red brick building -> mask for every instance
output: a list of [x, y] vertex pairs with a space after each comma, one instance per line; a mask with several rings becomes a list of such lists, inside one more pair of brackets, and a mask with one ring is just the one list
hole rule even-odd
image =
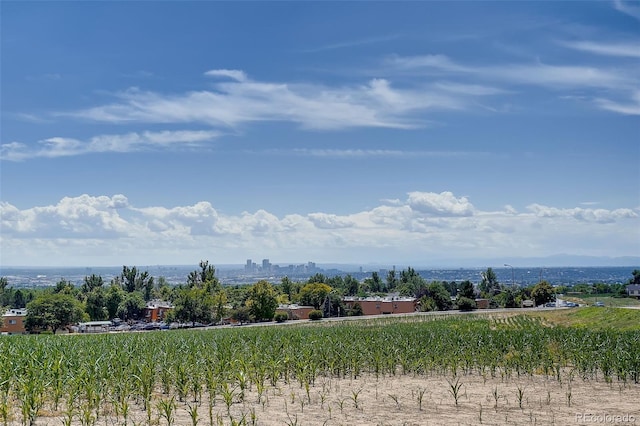
[[311, 306], [302, 306], [295, 304], [290, 304], [288, 305], [280, 305], [277, 310], [278, 311], [286, 312], [291, 320], [304, 319], [309, 319], [309, 314], [314, 308]]
[[8, 309], [2, 317], [3, 322], [0, 328], [0, 333], [13, 334], [22, 334], [26, 333], [25, 322], [27, 313], [27, 309]]
[[144, 310], [144, 320], [147, 322], [162, 322], [165, 320], [167, 312], [175, 308], [173, 306], [170, 302], [158, 301], [149, 301], [147, 305]]
[[348, 309], [352, 309], [358, 303], [361, 307], [364, 315], [395, 314], [412, 313], [417, 311], [417, 300], [414, 298], [395, 296], [390, 297], [369, 297], [365, 298], [349, 297], [345, 297], [343, 300]]

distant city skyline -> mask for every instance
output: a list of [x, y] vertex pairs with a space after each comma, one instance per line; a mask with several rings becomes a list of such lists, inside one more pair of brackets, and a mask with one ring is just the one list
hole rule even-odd
[[[610, 283], [627, 283], [632, 276], [633, 267], [516, 267], [512, 269], [504, 266], [495, 266], [493, 269], [501, 283], [508, 285], [532, 285], [542, 280], [546, 280], [554, 285], [603, 282]], [[280, 283], [285, 276], [294, 281], [306, 281], [318, 272], [330, 278], [349, 275], [360, 281], [371, 277], [374, 272], [378, 273], [381, 279], [386, 280], [387, 274], [393, 267], [378, 269], [371, 266], [353, 269], [353, 265], [348, 265], [346, 270], [339, 265], [318, 265], [312, 270], [289, 268], [308, 265], [289, 265], [266, 274], [261, 271], [246, 272], [240, 265], [226, 265], [230, 267], [217, 269], [216, 274], [223, 285], [240, 285], [253, 284], [260, 280], [267, 280], [273, 283]], [[102, 267], [72, 268], [59, 267], [55, 268], [4, 268], [0, 270], [0, 276], [6, 277], [10, 286], [19, 287], [34, 287], [53, 286], [63, 279], [76, 285], [82, 285], [85, 277], [94, 274], [101, 276], [107, 282], [121, 274], [123, 267]], [[458, 281], [469, 280], [474, 283], [479, 283], [486, 268], [424, 268], [414, 268], [426, 281]], [[146, 271], [158, 280], [161, 276], [164, 281], [172, 285], [182, 284], [186, 282], [188, 274], [194, 270], [193, 266], [184, 265], [180, 266], [139, 266], [141, 271]], [[396, 272], [406, 270], [407, 266], [396, 266]]]
[[278, 263], [443, 265], [447, 266], [539, 262], [557, 254], [588, 263], [640, 258], [640, 4], [633, 0], [552, 2], [528, 1], [384, 2], [1, 2], [0, 25], [0, 266], [69, 266], [193, 264], [204, 258], [218, 264], [241, 264], [248, 258]]

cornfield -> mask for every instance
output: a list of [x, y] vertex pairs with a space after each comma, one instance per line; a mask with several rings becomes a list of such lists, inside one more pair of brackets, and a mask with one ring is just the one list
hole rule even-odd
[[47, 414], [61, 418], [63, 424], [96, 425], [107, 416], [117, 424], [134, 424], [129, 415], [134, 407], [146, 413], [143, 424], [173, 424], [176, 406], [180, 404], [190, 411], [192, 424], [223, 424], [223, 416], [233, 424], [255, 423], [255, 412], [237, 422], [231, 416], [231, 407], [243, 401], [249, 389], [262, 398], [268, 388], [283, 382], [296, 384], [308, 394], [320, 378], [356, 378], [366, 375], [380, 379], [398, 375], [463, 377], [467, 375], [508, 378], [516, 376], [541, 375], [553, 380], [561, 380], [562, 372], [569, 371], [577, 378], [634, 385], [640, 381], [640, 331], [591, 331], [587, 329], [542, 326], [539, 321], [520, 317], [493, 319], [451, 317], [428, 321], [383, 319], [321, 324], [116, 334], [56, 336], [5, 336], [0, 339], [0, 424], [35, 425], [39, 417]]

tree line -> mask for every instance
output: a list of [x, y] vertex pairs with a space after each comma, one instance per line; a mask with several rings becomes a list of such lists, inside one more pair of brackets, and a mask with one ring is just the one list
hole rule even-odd
[[[294, 303], [306, 306], [312, 306], [324, 316], [362, 315], [362, 308], [357, 304], [348, 307], [343, 300], [345, 296], [359, 297], [396, 295], [417, 298], [420, 311], [468, 310], [476, 309], [476, 298], [488, 299], [490, 307], [512, 308], [521, 306], [522, 300], [533, 300], [536, 306], [555, 300], [555, 293], [565, 293], [568, 289], [562, 286], [554, 288], [546, 280], [529, 287], [512, 287], [498, 282], [495, 272], [490, 267], [481, 274], [482, 280], [476, 285], [470, 281], [427, 281], [410, 267], [400, 271], [390, 270], [384, 278], [375, 272], [361, 282], [350, 275], [330, 277], [320, 273], [314, 274], [305, 281], [293, 281], [286, 277], [276, 284], [263, 280], [251, 285], [222, 286], [216, 275], [215, 267], [204, 259], [196, 269], [188, 274], [185, 283], [172, 286], [163, 277], [155, 278], [135, 267], [123, 266], [121, 274], [106, 283], [102, 276], [93, 274], [85, 277], [78, 287], [62, 278], [53, 288], [39, 289], [14, 289], [8, 286], [7, 278], [0, 277], [0, 306], [7, 308], [27, 308], [26, 326], [29, 331], [48, 331], [54, 333], [67, 325], [85, 321], [96, 321], [117, 319], [129, 322], [141, 320], [148, 302], [155, 299], [169, 302], [174, 306], [165, 319], [169, 322], [217, 324], [227, 317], [240, 322], [269, 321], [275, 318], [278, 305]], [[614, 295], [627, 295], [623, 284], [596, 284], [592, 286], [579, 284], [572, 289], [587, 292], [610, 293]], [[640, 270], [634, 270], [629, 284], [640, 283]]]

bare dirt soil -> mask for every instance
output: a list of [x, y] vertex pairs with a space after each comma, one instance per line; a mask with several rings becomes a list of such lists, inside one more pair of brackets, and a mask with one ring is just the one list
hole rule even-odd
[[[205, 391], [200, 402], [194, 402], [192, 395], [183, 402], [176, 401], [174, 411], [169, 415], [166, 409], [168, 403], [171, 408], [171, 398], [158, 393], [152, 403], [152, 425], [219, 425], [252, 424], [268, 426], [295, 425], [351, 426], [378, 425], [537, 425], [620, 424], [640, 424], [640, 384], [586, 380], [567, 374], [560, 380], [538, 376], [530, 377], [493, 378], [476, 375], [462, 375], [457, 377], [431, 376], [399, 376], [381, 377], [367, 376], [354, 379], [319, 378], [307, 389], [298, 382], [280, 383], [275, 387], [267, 386], [260, 396], [255, 387], [245, 390], [243, 397], [239, 388], [229, 389], [226, 400], [231, 403], [228, 410], [223, 393], [219, 392], [211, 405]], [[122, 415], [116, 417], [114, 407], [105, 402], [95, 425], [125, 425]], [[148, 424], [148, 415], [140, 405], [132, 404], [127, 425]], [[63, 413], [42, 410], [37, 425], [62, 425]], [[88, 424], [81, 421], [79, 411], [73, 421], [74, 425]], [[20, 414], [16, 410], [13, 420], [15, 425], [20, 424]], [[197, 413], [196, 424], [191, 415]]]

